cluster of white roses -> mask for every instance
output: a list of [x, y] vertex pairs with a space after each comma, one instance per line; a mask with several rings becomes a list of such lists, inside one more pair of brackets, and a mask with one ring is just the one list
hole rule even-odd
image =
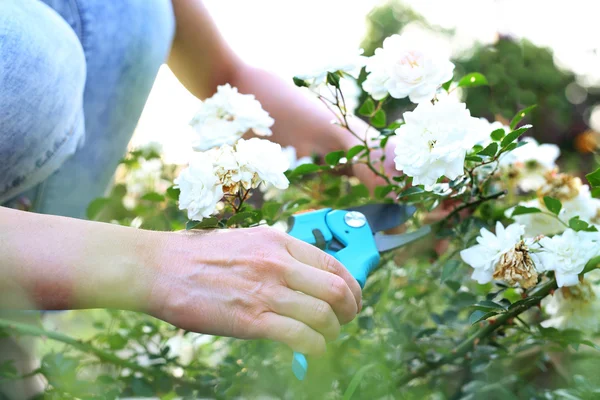
[[235, 196], [244, 191], [256, 188], [263, 183], [281, 189], [287, 189], [289, 182], [284, 174], [290, 166], [289, 158], [279, 145], [264, 139], [254, 138], [246, 140], [241, 138], [244, 133], [251, 131], [258, 135], [267, 136], [271, 134], [270, 128], [274, 122], [253, 96], [241, 94], [229, 85], [219, 86], [216, 94], [202, 103], [201, 109], [191, 122], [198, 135], [192, 146], [197, 151], [188, 165], [173, 182], [180, 191], [179, 208], [187, 211], [189, 220], [199, 221], [212, 215], [224, 196]]
[[572, 229], [566, 229], [562, 234], [551, 237], [525, 237], [525, 226], [517, 223], [512, 224], [505, 228], [501, 223], [497, 222], [495, 234], [484, 228], [480, 230], [480, 235], [477, 239], [478, 244], [460, 252], [462, 259], [469, 265], [474, 268], [472, 278], [483, 284], [489, 282], [493, 279], [503, 280], [510, 285], [518, 285], [523, 288], [530, 288], [537, 284], [539, 272], [554, 271], [558, 287], [573, 286], [579, 284], [579, 276], [583, 271], [588, 261], [594, 257], [600, 255], [600, 232], [577, 232]]

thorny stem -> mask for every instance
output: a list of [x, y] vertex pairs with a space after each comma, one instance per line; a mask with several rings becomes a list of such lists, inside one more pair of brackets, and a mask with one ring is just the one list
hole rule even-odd
[[[493, 322], [487, 321], [481, 323], [483, 326], [453, 349], [450, 354], [444, 357], [439, 362], [425, 364], [411, 372], [401, 376], [398, 382], [398, 386], [402, 387], [415, 379], [423, 376], [444, 366], [452, 363], [465, 355], [475, 347], [479, 342], [488, 337], [498, 329], [512, 322], [512, 320], [531, 308], [537, 306], [541, 300], [557, 289], [556, 277], [552, 277], [551, 279], [535, 288], [530, 292], [528, 297], [535, 298], [540, 301], [534, 302], [528, 302], [519, 304], [498, 316]], [[600, 262], [600, 256], [592, 259], [588, 262], [582, 274], [596, 268]]]
[[446, 221], [450, 220], [459, 213], [465, 209], [478, 206], [483, 203], [503, 196], [508, 192], [505, 191], [500, 191], [490, 195], [481, 197], [473, 201], [464, 204], [460, 206], [455, 208], [447, 217], [438, 222], [441, 224]]

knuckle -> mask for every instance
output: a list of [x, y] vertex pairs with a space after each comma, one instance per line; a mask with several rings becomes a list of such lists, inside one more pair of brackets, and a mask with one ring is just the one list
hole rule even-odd
[[331, 255], [327, 253], [323, 252], [322, 252], [320, 261], [322, 269], [324, 270], [332, 273], [338, 275], [341, 273], [340, 266], [339, 262]]
[[318, 325], [323, 327], [329, 324], [331, 320], [331, 316], [333, 312], [332, 308], [327, 302], [317, 301], [315, 306], [314, 315], [315, 320]]
[[347, 286], [345, 280], [338, 276], [333, 276], [329, 283], [329, 291], [332, 301], [336, 302], [340, 302], [344, 300], [346, 296], [346, 290]]

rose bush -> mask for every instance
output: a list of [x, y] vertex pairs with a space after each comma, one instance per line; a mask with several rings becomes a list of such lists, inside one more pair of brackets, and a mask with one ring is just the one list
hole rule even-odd
[[[488, 84], [484, 76], [476, 72], [453, 79], [450, 60], [394, 35], [368, 60], [359, 55], [293, 79], [296, 85], [307, 88], [333, 111], [331, 118], [358, 141], [354, 147], [329, 153], [320, 160], [295, 160], [294, 152], [262, 138], [242, 139], [246, 132], [268, 137], [273, 121], [252, 96], [241, 94], [233, 87], [221, 86], [213, 98], [205, 101], [193, 123], [199, 135], [192, 145], [197, 152], [187, 166], [164, 165], [157, 151], [143, 148], [132, 151], [122, 162], [122, 180], [109, 195], [90, 204], [88, 218], [148, 229], [242, 229], [263, 224], [285, 228], [286, 218], [300, 211], [325, 207], [342, 208], [377, 202], [397, 202], [414, 205], [419, 210], [407, 224], [408, 231], [431, 222], [432, 234], [419, 242], [386, 255], [364, 289], [364, 309], [320, 359], [311, 359], [307, 381], [297, 382], [290, 371], [291, 350], [269, 341], [244, 341], [185, 332], [145, 315], [116, 311], [75, 313], [79, 325], [88, 326], [84, 342], [61, 332], [0, 321], [2, 331], [47, 338], [40, 370], [48, 381], [48, 398], [113, 398], [126, 395], [197, 398], [301, 398], [312, 399], [453, 398], [593, 398], [598, 395], [597, 376], [600, 290], [593, 271], [600, 261], [599, 204], [600, 169], [587, 175], [588, 187], [580, 178], [557, 169], [558, 148], [522, 137], [530, 126], [523, 123], [534, 106], [518, 111], [508, 126], [473, 117], [455, 91]], [[352, 116], [343, 92], [344, 80], [355, 80], [351, 72], [366, 63], [367, 77], [363, 87], [370, 95]], [[388, 121], [382, 106], [391, 98], [408, 97], [418, 104], [399, 121]], [[365, 166], [382, 184], [371, 191], [356, 179], [343, 174], [356, 165]], [[394, 146], [397, 174], [389, 175], [384, 168], [387, 146]], [[361, 117], [370, 124], [370, 132], [355, 132], [350, 121]], [[0, 365], [2, 374], [18, 379], [11, 365]], [[446, 244], [442, 253], [436, 245], [440, 240]]]

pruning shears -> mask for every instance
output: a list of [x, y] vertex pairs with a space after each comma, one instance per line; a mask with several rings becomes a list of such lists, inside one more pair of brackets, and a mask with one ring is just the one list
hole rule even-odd
[[[316, 246], [332, 255], [344, 265], [363, 288], [369, 274], [378, 264], [380, 260], [380, 253], [396, 249], [419, 239], [430, 233], [431, 228], [427, 225], [408, 233], [386, 235], [382, 232], [402, 225], [416, 212], [416, 208], [412, 206], [387, 203], [385, 204], [371, 204], [343, 210], [335, 210], [327, 208], [295, 215], [290, 218], [288, 232], [291, 236]], [[293, 356], [292, 367], [293, 373], [299, 380], [303, 380], [307, 374], [308, 365], [305, 355], [295, 352]]]

